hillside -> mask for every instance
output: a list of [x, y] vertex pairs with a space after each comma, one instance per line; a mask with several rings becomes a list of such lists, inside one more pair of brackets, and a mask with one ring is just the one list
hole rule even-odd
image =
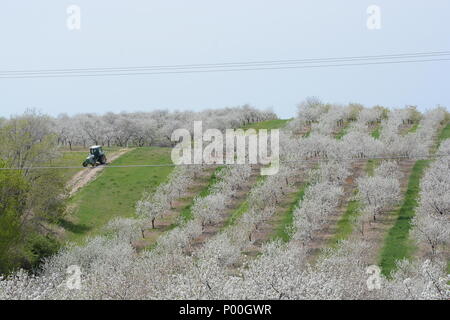
[[[420, 115], [414, 108], [390, 110], [379, 108], [364, 108], [359, 105], [338, 106], [306, 103], [300, 104], [298, 117], [287, 120], [268, 120], [243, 127], [258, 129], [280, 128], [281, 166], [277, 175], [260, 176], [260, 165], [189, 165], [173, 167], [132, 167], [114, 168], [113, 165], [163, 164], [170, 162], [170, 148], [150, 147], [133, 149], [121, 156], [70, 199], [71, 213], [62, 225], [68, 230], [66, 238], [82, 244], [62, 250], [43, 270], [44, 274], [54, 274], [64, 270], [68, 263], [78, 263], [88, 277], [79, 295], [86, 297], [130, 299], [134, 298], [181, 299], [336, 299], [448, 299], [445, 277], [450, 253], [448, 239], [448, 196], [450, 192], [449, 165], [450, 146], [448, 113], [440, 107]], [[42, 297], [72, 297], [72, 292], [48, 290]], [[373, 291], [366, 282], [372, 271], [378, 278], [380, 287]], [[83, 243], [79, 241], [93, 235], [100, 236]], [[115, 270], [114, 276], [108, 271], [109, 267]], [[405, 280], [410, 287], [404, 290]]]
[[[69, 240], [78, 240], [86, 236], [98, 233], [105, 224], [114, 217], [132, 217], [135, 213], [135, 205], [145, 190], [154, 191], [160, 183], [164, 182], [174, 167], [144, 167], [110, 168], [106, 167], [94, 180], [75, 194], [70, 200], [70, 213], [67, 219], [60, 222], [69, 231], [67, 235]], [[148, 147], [150, 148], [137, 148], [130, 151], [111, 163], [111, 165], [147, 165], [171, 163], [169, 148]]]

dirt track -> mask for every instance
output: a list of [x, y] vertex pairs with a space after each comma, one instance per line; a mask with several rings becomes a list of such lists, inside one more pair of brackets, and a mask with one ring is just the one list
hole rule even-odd
[[[80, 171], [72, 177], [72, 179], [68, 182], [67, 187], [69, 191], [67, 196], [71, 197], [74, 194], [81, 188], [85, 186], [90, 182], [94, 180], [97, 176], [105, 167], [104, 164], [103, 166], [99, 166], [91, 168], [89, 167]], [[133, 149], [122, 149], [117, 152], [112, 153], [107, 155], [108, 159], [108, 163], [109, 163], [115, 160], [119, 157]]]

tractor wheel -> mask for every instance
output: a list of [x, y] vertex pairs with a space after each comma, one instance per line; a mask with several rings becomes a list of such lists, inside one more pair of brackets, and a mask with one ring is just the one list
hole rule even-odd
[[86, 163], [88, 162], [83, 162], [82, 166], [86, 168], [88, 164]]
[[100, 162], [102, 165], [106, 164], [107, 160], [105, 155], [104, 155], [100, 158]]

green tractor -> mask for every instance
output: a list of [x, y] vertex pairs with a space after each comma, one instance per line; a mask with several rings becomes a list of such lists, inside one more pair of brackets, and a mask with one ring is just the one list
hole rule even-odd
[[102, 165], [106, 164], [107, 163], [107, 159], [105, 154], [101, 146], [93, 146], [91, 147], [90, 148], [90, 153], [89, 155], [83, 163], [83, 167], [88, 167], [86, 166], [90, 165], [94, 168], [98, 163]]

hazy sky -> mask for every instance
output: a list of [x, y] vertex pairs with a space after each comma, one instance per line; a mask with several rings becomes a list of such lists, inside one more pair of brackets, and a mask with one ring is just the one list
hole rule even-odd
[[[0, 70], [143, 66], [290, 59], [334, 57], [450, 50], [450, 0], [371, 0], [314, 0], [309, 1], [293, 0], [120, 0], [39, 0], [1, 0], [0, 5]], [[402, 107], [407, 104], [413, 104], [425, 109], [439, 104], [450, 107], [450, 61], [418, 64], [360, 66], [341, 68], [258, 71], [222, 73], [120, 77], [37, 79], [0, 79], [0, 117], [23, 112], [26, 108], [35, 108], [49, 114], [86, 112], [129, 111], [163, 109], [177, 110], [215, 108], [248, 104], [261, 108], [271, 107], [281, 117], [292, 117], [299, 102], [309, 96], [318, 96], [324, 101], [337, 103], [360, 102], [367, 106], [378, 104], [390, 107]], [[69, 31], [66, 25], [67, 7], [74, 4], [81, 8], [81, 31]], [[373, 3], [381, 7], [381, 30], [370, 30], [366, 27], [367, 7]]]

